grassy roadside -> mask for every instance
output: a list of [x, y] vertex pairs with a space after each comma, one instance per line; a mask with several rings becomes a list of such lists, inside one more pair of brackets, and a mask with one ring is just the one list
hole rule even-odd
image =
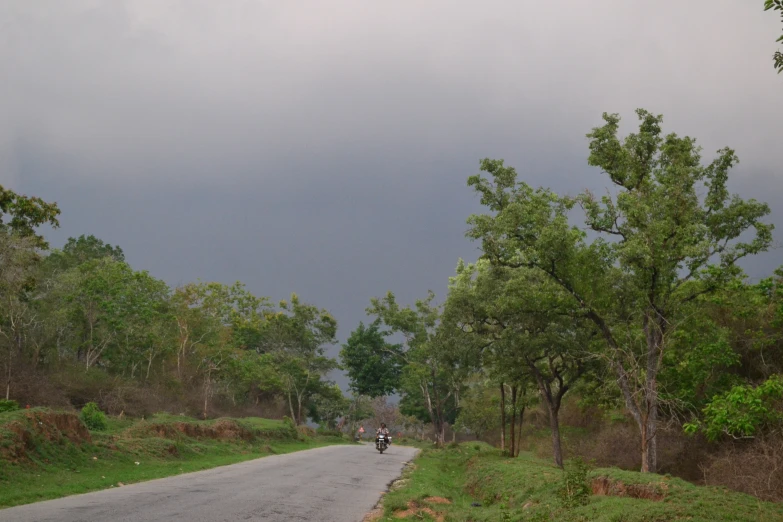
[[7, 507], [113, 487], [158, 478], [212, 468], [270, 455], [288, 453], [347, 441], [334, 437], [322, 437], [296, 430], [293, 426], [282, 421], [263, 419], [223, 419], [204, 421], [169, 415], [158, 415], [139, 421], [109, 419], [109, 429], [99, 432], [88, 432], [74, 414], [64, 414], [38, 409], [0, 414], [0, 507]]
[[[466, 443], [442, 449], [425, 449], [383, 500], [383, 515], [377, 520], [388, 521], [404, 519], [451, 521], [553, 521], [660, 522], [674, 520], [700, 522], [783, 521], [783, 505], [763, 502], [753, 497], [719, 488], [700, 487], [672, 477], [623, 471], [616, 469], [592, 469], [582, 479], [577, 475], [575, 463], [569, 463], [565, 474], [548, 462], [524, 453], [517, 459], [504, 458], [498, 450], [482, 443]], [[561, 490], [566, 474], [570, 477], [572, 495], [562, 495]]]

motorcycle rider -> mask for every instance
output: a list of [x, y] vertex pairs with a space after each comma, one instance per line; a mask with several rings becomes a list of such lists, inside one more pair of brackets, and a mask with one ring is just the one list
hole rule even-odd
[[388, 429], [387, 428], [385, 423], [381, 423], [380, 429], [379, 427], [376, 432], [376, 436], [383, 436], [388, 444], [390, 444], [390, 439], [389, 435], [390, 433]]

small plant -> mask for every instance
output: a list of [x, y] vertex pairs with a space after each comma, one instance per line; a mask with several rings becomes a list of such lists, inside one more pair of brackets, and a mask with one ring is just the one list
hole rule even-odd
[[18, 410], [19, 408], [17, 401], [12, 400], [0, 399], [0, 413], [14, 411]]
[[589, 469], [586, 463], [582, 459], [578, 458], [572, 461], [570, 469], [564, 470], [563, 481], [558, 491], [558, 495], [564, 507], [571, 508], [588, 504], [591, 491], [587, 477]]
[[89, 402], [81, 410], [80, 418], [89, 429], [95, 431], [103, 431], [107, 429], [108, 425], [106, 415], [100, 409], [97, 404], [93, 402]]

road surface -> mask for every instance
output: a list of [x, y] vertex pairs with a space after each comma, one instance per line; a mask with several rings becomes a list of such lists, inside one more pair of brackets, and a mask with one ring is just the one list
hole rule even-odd
[[392, 445], [382, 456], [370, 444], [325, 447], [283, 455], [271, 456], [227, 466], [100, 491], [0, 510], [0, 522], [141, 522], [174, 521], [200, 522], [257, 521], [359, 522], [374, 506], [391, 481], [399, 476], [405, 463], [414, 457], [416, 449]]

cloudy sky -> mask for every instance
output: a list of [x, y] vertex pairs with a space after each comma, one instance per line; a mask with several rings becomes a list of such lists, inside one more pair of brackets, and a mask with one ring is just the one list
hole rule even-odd
[[[409, 302], [431, 289], [442, 295], [458, 258], [475, 259], [477, 246], [464, 239], [466, 217], [480, 208], [465, 183], [483, 157], [505, 158], [531, 183], [570, 193], [605, 186], [600, 173], [586, 166], [587, 134], [605, 111], [623, 114], [629, 132], [636, 122], [632, 111], [639, 106], [664, 115], [665, 130], [698, 137], [707, 157], [723, 145], [735, 148], [741, 160], [731, 184], [736, 192], [767, 201], [774, 208], [771, 220], [783, 231], [783, 176], [779, 173], [780, 141], [783, 136], [783, 76], [776, 75], [770, 62], [781, 27], [777, 14], [763, 11], [763, 0], [566, 0], [400, 1], [132, 0], [4, 0], [0, 6], [0, 184], [59, 203], [62, 228], [49, 236], [56, 247], [73, 235], [92, 234], [123, 247], [130, 262], [174, 285], [196, 279], [245, 282], [255, 293], [284, 299], [293, 290], [307, 300], [330, 309], [340, 322], [341, 340], [362, 320], [370, 297], [390, 289]], [[765, 276], [783, 262], [782, 249], [745, 263], [751, 277]]]

